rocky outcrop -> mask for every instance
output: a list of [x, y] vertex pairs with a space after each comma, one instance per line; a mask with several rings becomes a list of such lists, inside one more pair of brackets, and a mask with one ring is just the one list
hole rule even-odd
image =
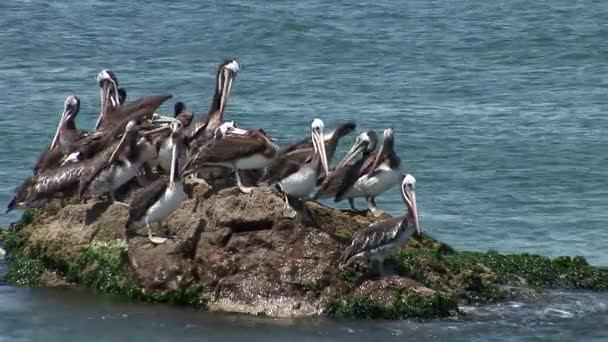
[[458, 302], [478, 304], [493, 302], [521, 294], [512, 285], [537, 287], [558, 286], [600, 289], [608, 288], [607, 272], [590, 267], [582, 258], [565, 258], [553, 260], [538, 256], [504, 256], [494, 253], [456, 252], [448, 246], [427, 236], [412, 238], [401, 252], [387, 262], [392, 275], [382, 279], [369, 276], [364, 263], [342, 270], [337, 269], [337, 260], [354, 231], [371, 223], [374, 219], [362, 213], [332, 209], [313, 202], [307, 203], [307, 220], [282, 218], [283, 198], [274, 190], [261, 187], [248, 194], [242, 194], [235, 187], [213, 192], [198, 185], [193, 194], [155, 233], [173, 236], [167, 243], [158, 246], [150, 244], [143, 231], [126, 231], [127, 209], [119, 205], [96, 202], [67, 204], [50, 203], [42, 210], [33, 210], [26, 213], [21, 221], [11, 227], [3, 240], [9, 252], [10, 267], [6, 279], [20, 285], [57, 285], [78, 284], [107, 293], [114, 293], [135, 299], [201, 306], [213, 310], [280, 316], [304, 316], [326, 314], [335, 316], [381, 318], [427, 318], [456, 314]]

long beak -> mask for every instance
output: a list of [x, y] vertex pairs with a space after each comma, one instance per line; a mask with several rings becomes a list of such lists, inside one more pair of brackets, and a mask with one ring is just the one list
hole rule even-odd
[[111, 84], [112, 82], [112, 87], [114, 91], [114, 97], [110, 96], [110, 100], [112, 103], [112, 105], [114, 108], [120, 106], [120, 103], [118, 90], [118, 86], [116, 82], [114, 80], [110, 79]]
[[169, 130], [170, 128], [170, 126], [165, 126], [163, 127], [162, 127], [146, 131], [140, 132], [140, 135], [145, 136], [146, 136], [162, 131]]
[[113, 152], [109, 159], [109, 161], [111, 161], [115, 160], [116, 156], [117, 153], [121, 150], [124, 145], [126, 141], [127, 137], [128, 134], [125, 132], [119, 143], [116, 148]]
[[376, 155], [373, 163], [367, 175], [369, 177], [373, 174], [386, 152], [386, 145], [384, 141], [383, 142], [379, 150]]
[[349, 163], [360, 153], [364, 150], [364, 146], [362, 142], [356, 142], [358, 143], [354, 144], [341, 161], [340, 161], [336, 167], [336, 169], [341, 167]]
[[315, 133], [312, 139], [316, 139], [317, 146], [318, 152], [320, 156], [323, 169], [324, 173], [325, 171], [325, 175], [329, 175], [329, 170], [327, 157], [324, 140], [324, 135], [322, 129], [319, 133]]
[[236, 127], [232, 128], [228, 131], [229, 134], [244, 135], [248, 134], [249, 132], [246, 130]]
[[225, 80], [222, 86], [220, 103], [220, 107], [219, 109], [223, 116], [223, 114], [225, 109], [226, 103], [230, 94], [233, 78], [231, 71], [224, 69], [224, 80]]
[[65, 121], [68, 114], [68, 110], [66, 108], [62, 114], [60, 121], [58, 125], [54, 136], [51, 143], [49, 150], [55, 148], [58, 142], [59, 133]]
[[174, 143], [172, 149], [172, 157], [170, 175], [170, 184], [174, 184], [177, 179], [176, 178], [176, 177], [180, 170], [177, 170], [178, 164], [177, 166], [178, 152], [178, 147], [179, 143], [175, 142]]
[[155, 123], [169, 123], [169, 124], [174, 122], [179, 121], [179, 120], [173, 117], [165, 116], [161, 115], [157, 113], [154, 113], [151, 121]]
[[110, 89], [107, 84], [107, 82], [104, 82], [102, 87], [100, 90], [100, 114], [97, 120], [95, 125], [94, 130], [98, 130], [106, 113], [108, 109], [108, 103], [110, 100], [111, 95], [110, 94]]
[[404, 192], [405, 198], [409, 207], [408, 210], [410, 211], [414, 221], [414, 226], [416, 230], [417, 234], [421, 234], [417, 209], [416, 198], [415, 190], [405, 189], [404, 188]]

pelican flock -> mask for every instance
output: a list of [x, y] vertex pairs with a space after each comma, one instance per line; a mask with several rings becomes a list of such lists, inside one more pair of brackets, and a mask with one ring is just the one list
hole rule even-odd
[[[258, 186], [272, 186], [281, 192], [285, 199], [282, 215], [292, 220], [303, 212], [292, 205], [297, 201], [305, 206], [307, 200], [333, 198], [336, 203], [347, 199], [353, 211], [355, 198], [365, 198], [370, 213], [375, 216], [383, 214], [376, 206], [375, 198], [400, 183], [402, 198], [407, 211], [405, 216], [379, 221], [357, 232], [343, 254], [339, 264], [344, 267], [359, 259], [370, 260], [382, 272], [382, 262], [391, 251], [401, 246], [414, 232], [421, 233], [416, 204], [414, 176], [401, 172], [401, 162], [395, 150], [395, 131], [391, 128], [385, 129], [381, 142], [375, 132], [370, 130], [360, 133], [351, 149], [333, 169], [330, 165], [340, 140], [357, 128], [355, 122], [344, 122], [328, 133], [322, 119], [316, 118], [309, 123], [310, 135], [283, 149], [261, 128], [243, 129], [233, 121], [225, 121], [224, 117], [233, 85], [240, 68], [237, 60], [226, 60], [217, 67], [213, 97], [206, 115], [197, 117], [187, 110], [185, 104], [179, 101], [174, 104], [174, 114], [166, 116], [157, 113], [158, 108], [173, 96], [168, 94], [153, 95], [128, 102], [126, 88], [120, 87], [116, 74], [110, 69], [101, 69], [96, 78], [100, 94], [99, 115], [91, 132], [77, 128], [76, 119], [81, 107], [80, 99], [75, 95], [68, 96], [55, 133], [49, 145], [41, 154], [33, 168], [33, 173], [16, 188], [14, 197], [8, 206], [8, 211], [38, 207], [55, 198], [83, 200], [102, 197], [130, 208], [127, 229], [146, 227], [149, 240], [154, 244], [164, 243], [168, 238], [153, 236], [151, 226], [169, 217], [187, 197], [184, 184], [188, 178], [199, 183], [212, 182], [204, 176], [209, 168], [222, 168], [224, 177], [234, 174], [237, 188], [244, 194], [250, 193]], [[133, 189], [134, 184], [139, 187], [128, 204], [117, 201], [117, 194]], [[242, 179], [244, 175], [251, 186], [246, 186]]]

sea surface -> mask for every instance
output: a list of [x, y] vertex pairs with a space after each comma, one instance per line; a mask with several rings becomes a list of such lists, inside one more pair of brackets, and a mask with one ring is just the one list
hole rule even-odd
[[[422, 230], [458, 248], [548, 255], [581, 255], [594, 265], [608, 266], [608, 186], [608, 2], [589, 0], [486, 1], [478, 0], [275, 1], [174, 1], [118, 2], [95, 0], [0, 1], [0, 207], [6, 207], [15, 186], [30, 174], [34, 161], [51, 139], [67, 95], [79, 95], [82, 106], [76, 124], [90, 130], [98, 113], [99, 99], [95, 76], [103, 68], [112, 68], [131, 98], [169, 92], [199, 115], [207, 111], [213, 89], [216, 65], [225, 58], [237, 58], [241, 66], [225, 116], [245, 127], [260, 127], [284, 144], [306, 136], [311, 118], [322, 117], [328, 129], [345, 120], [356, 120], [360, 130], [395, 128], [396, 147], [407, 171], [415, 176]], [[213, 314], [159, 305], [126, 303], [77, 291], [16, 288], [4, 285], [0, 286], [0, 341], [165, 340], [281, 341], [414, 340], [485, 341], [608, 340], [608, 294], [569, 291], [553, 292], [535, 303], [512, 303], [482, 308], [464, 308], [471, 313], [463, 320], [420, 322], [356, 322], [323, 320], [277, 320]], [[378, 199], [379, 207], [397, 215], [404, 210], [396, 188]], [[0, 217], [0, 227], [19, 218], [19, 212]], [[160, 109], [171, 113], [172, 101]], [[340, 149], [344, 152], [354, 135]]]

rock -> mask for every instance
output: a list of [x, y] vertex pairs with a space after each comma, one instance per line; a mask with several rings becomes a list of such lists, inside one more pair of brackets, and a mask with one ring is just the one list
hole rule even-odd
[[[126, 231], [127, 209], [119, 205], [99, 201], [59, 203], [53, 201], [43, 210], [27, 211], [20, 222], [12, 226], [3, 240], [13, 259], [6, 279], [16, 284], [62, 286], [72, 282], [106, 293], [115, 293], [136, 299], [202, 306], [212, 310], [275, 316], [306, 316], [322, 314], [344, 317], [377, 318], [421, 318], [442, 317], [455, 313], [459, 299], [474, 303], [494, 302], [506, 297], [506, 291], [500, 286], [519, 278], [539, 284], [543, 281], [568, 281], [578, 287], [608, 288], [608, 271], [596, 270], [578, 258], [562, 258], [555, 261], [540, 257], [505, 256], [489, 253], [456, 252], [450, 247], [425, 235], [410, 239], [402, 251], [386, 262], [391, 275], [381, 279], [369, 277], [365, 264], [356, 264], [344, 270], [337, 269], [338, 260], [354, 231], [377, 220], [363, 212], [341, 211], [312, 202], [306, 204], [309, 220], [282, 217], [283, 198], [276, 190], [260, 187], [245, 195], [234, 187], [220, 190], [214, 185], [213, 189], [195, 186], [189, 199], [161, 225], [162, 232], [173, 237], [164, 244], [153, 246], [145, 236], [145, 227], [138, 231]], [[130, 195], [126, 194], [122, 200], [128, 203]], [[525, 262], [525, 267], [518, 268], [519, 262]]]

